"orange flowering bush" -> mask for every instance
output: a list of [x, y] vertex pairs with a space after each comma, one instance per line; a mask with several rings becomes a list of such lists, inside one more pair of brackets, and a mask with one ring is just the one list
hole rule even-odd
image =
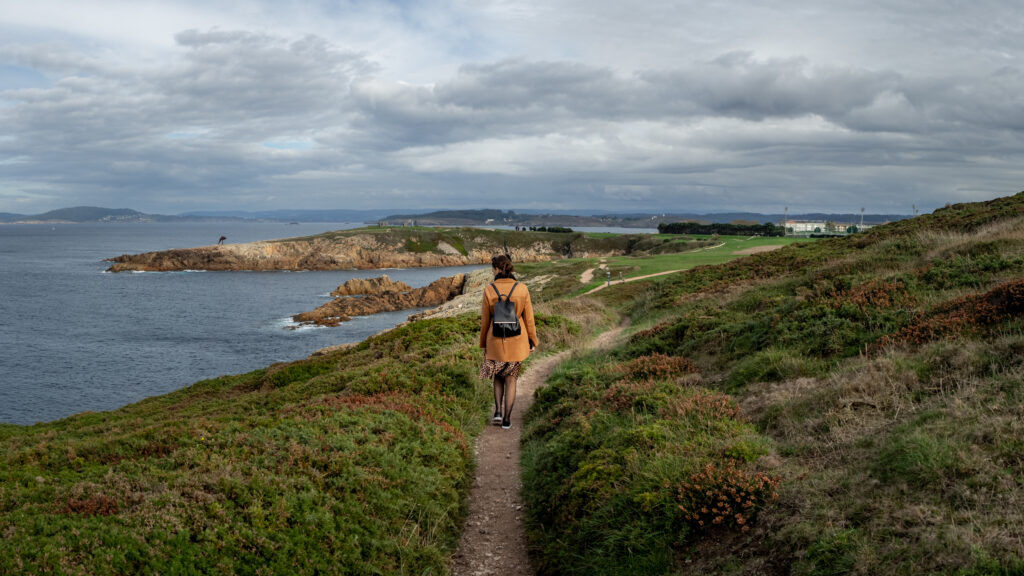
[[67, 502], [60, 512], [64, 514], [77, 514], [85, 516], [110, 516], [120, 513], [120, 504], [113, 498], [103, 494], [97, 494], [82, 498], [68, 498]]
[[624, 411], [638, 406], [642, 406], [648, 401], [653, 399], [656, 387], [654, 381], [648, 380], [644, 381], [624, 380], [612, 384], [603, 394], [601, 400], [601, 407], [613, 411]]
[[873, 279], [846, 289], [837, 290], [829, 294], [828, 304], [835, 309], [839, 309], [844, 305], [851, 305], [857, 307], [863, 315], [870, 315], [876, 310], [892, 308], [898, 306], [911, 305], [916, 302], [915, 296], [909, 292], [906, 282], [901, 279], [889, 281], [881, 279]]
[[672, 379], [678, 376], [698, 372], [697, 368], [694, 362], [686, 358], [671, 356], [660, 353], [656, 353], [639, 357], [621, 366], [619, 370], [629, 377], [640, 380], [644, 379], [665, 380]]
[[672, 398], [662, 410], [662, 416], [670, 418], [684, 418], [692, 416], [696, 416], [704, 421], [709, 421], [725, 419], [742, 419], [742, 412], [731, 396], [719, 392], [707, 390], [709, 391], [699, 391], [692, 395], [680, 398]]
[[760, 473], [749, 474], [738, 467], [736, 461], [730, 459], [722, 467], [710, 463], [705, 465], [702, 470], [691, 475], [688, 480], [680, 483], [677, 489], [678, 508], [692, 525], [703, 528], [719, 525], [738, 527], [744, 532], [749, 531], [749, 523], [758, 509], [778, 498], [777, 489], [781, 479]]
[[648, 339], [662, 334], [671, 324], [667, 322], [662, 322], [652, 327], [641, 331], [639, 331], [630, 337], [630, 342], [642, 342]]
[[985, 333], [991, 327], [1021, 316], [1024, 312], [1024, 279], [1017, 279], [1002, 284], [983, 294], [969, 295], [955, 300], [940, 307], [933, 313], [904, 328], [895, 334], [887, 336], [880, 341], [884, 345], [900, 342], [920, 344], [936, 339], [966, 333]]

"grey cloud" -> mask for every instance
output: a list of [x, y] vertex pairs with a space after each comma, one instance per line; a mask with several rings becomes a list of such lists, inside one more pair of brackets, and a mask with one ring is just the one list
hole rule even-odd
[[705, 116], [725, 116], [757, 121], [773, 117], [795, 117], [814, 114], [839, 121], [851, 111], [871, 106], [881, 95], [899, 89], [901, 78], [895, 73], [837, 69], [808, 70], [808, 64], [802, 60], [757, 62], [748, 54], [728, 54], [714, 61], [677, 70], [643, 72], [631, 77], [616, 76], [612, 71], [575, 64], [513, 61], [463, 67], [455, 78], [430, 91], [420, 88], [396, 89], [393, 94], [371, 98], [357, 87], [358, 98], [369, 114], [387, 121], [442, 120], [446, 123], [486, 123], [490, 126], [557, 122], [586, 119], [607, 120], [656, 120]]
[[[902, 134], [929, 148], [928, 136], [977, 131], [982, 139], [990, 138], [989, 130], [1019, 131], [1024, 114], [1020, 95], [1024, 82], [1014, 70], [1000, 70], [995, 77], [908, 78], [894, 71], [873, 71], [833, 67], [813, 67], [804, 59], [756, 61], [747, 53], [731, 53], [712, 61], [670, 71], [651, 71], [624, 78], [605, 69], [558, 63], [511, 61], [464, 67], [455, 78], [432, 89], [396, 86], [388, 92], [372, 95], [358, 84], [354, 90], [368, 126], [387, 127], [394, 147], [452, 143], [475, 137], [503, 137], [596, 131], [609, 122], [659, 122], [684, 123], [706, 118], [732, 118], [755, 122], [777, 119], [822, 118], [839, 128], [858, 133]], [[880, 135], [877, 144], [889, 146], [895, 142]]]
[[[199, 120], [219, 124], [227, 118], [252, 122], [269, 118], [283, 118], [286, 124], [293, 124], [294, 120], [331, 114], [346, 97], [352, 79], [376, 71], [376, 66], [361, 54], [338, 51], [325, 41], [315, 37], [307, 37], [291, 42], [273, 37], [242, 32], [206, 32], [188, 31], [176, 35], [177, 42], [190, 49], [184, 65], [157, 79], [159, 93], [185, 98], [193, 107], [189, 112]], [[308, 129], [317, 127], [307, 120], [308, 125], [298, 127]]]
[[[271, 34], [216, 29], [183, 31], [176, 35], [176, 59], [161, 68], [124, 68], [48, 46], [6, 47], [2, 56], [60, 77], [51, 87], [8, 91], [0, 96], [15, 106], [0, 109], [0, 123], [14, 139], [0, 139], [0, 158], [22, 157], [19, 162], [0, 163], [3, 178], [109, 196], [145, 190], [195, 203], [211, 196], [257, 198], [291, 191], [308, 207], [329, 204], [338, 190], [358, 190], [361, 203], [410, 202], [460, 204], [467, 190], [538, 191], [526, 204], [569, 207], [586, 206], [588, 201], [630, 208], [639, 203], [663, 206], [682, 199], [706, 198], [706, 208], [743, 208], [753, 191], [766, 203], [814, 202], [819, 193], [853, 202], [872, 193], [891, 199], [894, 190], [917, 194], [961, 175], [964, 182], [983, 182], [990, 190], [1019, 178], [1024, 130], [1024, 78], [1016, 67], [941, 75], [837, 65], [808, 58], [758, 58], [752, 52], [732, 51], [700, 60], [681, 58], [673, 66], [632, 71], [561, 60], [504, 59], [466, 65], [432, 85], [409, 85], [387, 79], [367, 54], [342, 49], [319, 37], [287, 38]], [[998, 177], [986, 176], [974, 157], [1001, 164]], [[488, 146], [490, 155], [510, 154], [491, 165], [470, 155]], [[267, 148], [265, 142], [280, 142], [283, 149]]]
[[613, 100], [618, 82], [610, 70], [565, 62], [529, 62], [521, 60], [507, 60], [489, 64], [465, 65], [453, 80], [439, 85], [435, 93], [438, 101], [456, 106], [489, 109], [529, 109], [540, 106], [545, 109], [588, 110], [597, 101], [601, 103], [599, 107], [601, 114], [609, 111], [606, 103]]
[[880, 93], [893, 88], [899, 81], [899, 76], [891, 72], [871, 72], [847, 69], [811, 68], [806, 59], [756, 61], [750, 53], [729, 53], [705, 64], [675, 72], [642, 74], [642, 78], [665, 94], [672, 91], [701, 109], [705, 114], [729, 116], [751, 120], [760, 120], [771, 117], [792, 117], [814, 114], [835, 119], [853, 109], [869, 105]]
[[0, 168], [10, 177], [33, 180], [41, 185], [73, 186], [77, 189], [236, 190], [263, 186], [264, 180], [276, 174], [306, 170], [325, 162], [322, 151], [291, 155], [260, 147], [262, 141], [305, 139], [313, 146], [318, 132], [347, 122], [349, 87], [354, 78], [373, 72], [376, 66], [361, 54], [337, 50], [321, 39], [309, 37], [291, 41], [245, 32], [181, 32], [176, 39], [186, 52], [176, 66], [127, 74], [121, 69], [98, 66], [88, 61], [78, 68], [74, 60], [43, 47], [19, 52], [23, 60], [67, 76], [49, 88], [5, 92], [5, 96], [18, 104], [0, 113], [14, 140], [0, 140], [0, 155], [21, 155], [27, 160]]
[[60, 45], [2, 45], [0, 49], [0, 58], [36, 69], [44, 70], [57, 73], [66, 73], [76, 75], [101, 73], [107, 70], [101, 61]]

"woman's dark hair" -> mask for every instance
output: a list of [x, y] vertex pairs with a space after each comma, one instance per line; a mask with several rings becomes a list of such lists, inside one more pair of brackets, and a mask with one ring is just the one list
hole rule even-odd
[[491, 261], [492, 267], [498, 270], [497, 274], [495, 276], [496, 279], [508, 278], [515, 279], [514, 274], [514, 268], [511, 259], [506, 255], [502, 254], [492, 257]]

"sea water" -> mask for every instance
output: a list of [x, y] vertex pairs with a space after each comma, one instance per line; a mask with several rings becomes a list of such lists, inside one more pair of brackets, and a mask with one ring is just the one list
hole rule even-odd
[[481, 267], [466, 267], [317, 272], [206, 272], [108, 273], [105, 259], [123, 254], [215, 244], [222, 234], [232, 243], [307, 235], [354, 226], [335, 223], [290, 225], [278, 223], [204, 222], [176, 223], [0, 225], [0, 423], [28, 424], [62, 418], [79, 412], [110, 410], [151, 396], [167, 393], [207, 378], [250, 371], [277, 362], [301, 359], [320, 348], [363, 339], [406, 320], [415, 309], [356, 318], [337, 327], [296, 327], [289, 317], [313, 309], [330, 300], [329, 292], [348, 279], [386, 275], [417, 288], [442, 277]]

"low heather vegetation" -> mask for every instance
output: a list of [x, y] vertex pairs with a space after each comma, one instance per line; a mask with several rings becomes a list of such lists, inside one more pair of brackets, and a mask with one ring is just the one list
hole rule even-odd
[[[598, 293], [602, 301], [632, 317], [635, 331], [623, 346], [598, 358], [582, 357], [563, 368], [537, 400], [527, 441], [526, 484], [534, 544], [542, 573], [691, 574], [1024, 574], [1024, 444], [1024, 193], [986, 203], [954, 206], [852, 237], [805, 244]], [[737, 512], [722, 495], [739, 496], [742, 522], [721, 514]]]
[[[476, 377], [478, 321], [466, 314], [460, 318], [415, 322], [342, 351], [244, 374], [200, 382], [183, 390], [111, 412], [83, 414], [60, 421], [28, 427], [0, 426], [0, 574], [163, 574], [186, 573], [259, 574], [443, 574], [458, 536], [465, 497], [472, 475], [472, 445], [490, 401], [490, 389]], [[580, 332], [577, 325], [557, 316], [539, 316], [539, 331], [555, 348]]]

